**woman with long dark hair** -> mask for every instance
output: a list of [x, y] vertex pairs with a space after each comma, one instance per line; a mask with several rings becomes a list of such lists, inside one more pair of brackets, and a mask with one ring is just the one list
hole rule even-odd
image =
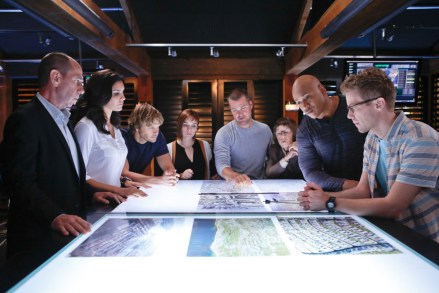
[[75, 131], [83, 156], [86, 167], [87, 177], [87, 181], [94, 189], [113, 192], [124, 197], [131, 195], [145, 195], [145, 193], [137, 188], [139, 184], [135, 182], [124, 182], [124, 189], [121, 185], [121, 174], [126, 161], [127, 153], [127, 148], [119, 128], [121, 119], [119, 113], [122, 109], [125, 99], [123, 77], [115, 72], [107, 69], [99, 71], [92, 75], [86, 84], [84, 94], [79, 102], [75, 115], [79, 121], [75, 127]]

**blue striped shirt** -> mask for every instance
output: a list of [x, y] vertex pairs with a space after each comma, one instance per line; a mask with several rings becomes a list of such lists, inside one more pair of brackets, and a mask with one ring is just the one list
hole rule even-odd
[[[386, 152], [387, 190], [390, 190], [395, 181], [420, 187], [422, 188], [408, 208], [401, 213], [397, 219], [405, 225], [438, 242], [439, 242], [439, 184], [438, 180], [439, 174], [439, 136], [438, 132], [426, 124], [409, 119], [401, 112], [399, 112], [395, 121], [384, 139], [387, 143]], [[369, 133], [366, 139], [364, 150], [363, 169], [368, 175], [368, 181], [371, 193], [375, 197], [384, 196], [377, 193], [376, 173], [379, 155], [379, 150], [380, 140], [376, 135]]]

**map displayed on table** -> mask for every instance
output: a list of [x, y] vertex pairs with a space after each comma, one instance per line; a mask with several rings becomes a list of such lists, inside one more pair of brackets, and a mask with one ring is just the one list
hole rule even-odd
[[297, 199], [297, 192], [289, 192], [285, 191], [279, 192], [267, 192], [261, 191], [257, 185], [245, 186], [234, 185], [233, 183], [222, 180], [213, 180], [211, 181], [204, 181], [200, 189], [199, 195], [199, 199], [197, 207], [197, 212], [262, 212], [267, 211], [280, 212], [303, 211]]
[[253, 184], [249, 186], [242, 185], [238, 185], [228, 181], [222, 180], [204, 180], [199, 192], [201, 194], [208, 193], [212, 194], [213, 193], [254, 193], [258, 191], [254, 189], [255, 185]]
[[278, 217], [278, 220], [296, 249], [305, 254], [382, 254], [401, 253], [395, 248], [354, 219], [350, 217]]
[[273, 223], [270, 218], [246, 218], [238, 219], [234, 218], [214, 219], [205, 219], [195, 218], [194, 222], [189, 246], [187, 256], [213, 256], [220, 257], [243, 256], [276, 256], [289, 255], [290, 253], [287, 247], [279, 235]]
[[180, 234], [181, 227], [184, 222], [184, 218], [132, 218], [128, 219], [120, 218], [110, 218], [101, 226], [77, 248], [70, 253], [70, 256], [77, 257], [126, 257], [151, 256], [159, 254], [170, 254], [168, 246], [163, 245], [162, 238], [172, 242], [174, 237]]
[[207, 193], [205, 194], [200, 194], [200, 198], [198, 204], [197, 211], [207, 211], [211, 212], [220, 211], [241, 211], [262, 212], [266, 211], [264, 204], [261, 200], [258, 194], [254, 193]]
[[275, 212], [284, 212], [299, 211], [303, 211], [303, 208], [299, 205], [299, 201], [297, 200], [298, 192], [280, 192], [278, 193], [270, 194], [264, 193], [263, 196], [265, 200], [263, 201], [267, 204], [269, 204], [271, 210]]
[[163, 255], [211, 257], [250, 256], [281, 256], [290, 255], [293, 250], [303, 254], [327, 255], [334, 254], [393, 254], [401, 252], [353, 218], [337, 216], [331, 217], [302, 216], [254, 217], [237, 216], [231, 217], [201, 217], [181, 217], [163, 218], [159, 217], [143, 218], [109, 218], [99, 227], [83, 242], [70, 253], [70, 257], [87, 257], [158, 256]]

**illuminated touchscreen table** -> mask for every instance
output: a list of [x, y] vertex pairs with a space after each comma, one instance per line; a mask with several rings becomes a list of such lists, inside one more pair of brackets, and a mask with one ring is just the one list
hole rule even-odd
[[251, 186], [239, 187], [223, 180], [182, 180], [174, 187], [155, 185], [147, 189], [142, 189], [149, 195], [146, 197], [129, 197], [127, 201], [115, 208], [113, 212], [120, 213], [166, 212], [202, 213], [219, 212], [262, 212], [301, 211], [297, 201], [297, 192], [301, 191], [305, 185], [304, 180], [254, 180]]
[[306, 184], [300, 180], [255, 180], [251, 186], [238, 188], [223, 181], [180, 181], [176, 187], [155, 186], [145, 190], [149, 196], [142, 198], [132, 197], [96, 222], [89, 233], [78, 237], [62, 250], [14, 287], [11, 291], [24, 292], [103, 292], [140, 291], [169, 292], [236, 292], [240, 290], [247, 292], [307, 292], [311, 291], [344, 292], [436, 292], [439, 267], [361, 217], [337, 214], [302, 212], [297, 203], [297, 193]]
[[93, 225], [92, 232], [78, 237], [69, 245], [12, 289], [21, 292], [119, 292], [144, 291], [165, 292], [236, 292], [241, 289], [250, 292], [436, 292], [439, 268], [361, 218], [355, 216], [318, 214], [284, 213], [278, 215], [258, 214], [195, 214], [191, 215], [173, 214], [137, 214], [124, 215], [115, 213], [106, 215]]

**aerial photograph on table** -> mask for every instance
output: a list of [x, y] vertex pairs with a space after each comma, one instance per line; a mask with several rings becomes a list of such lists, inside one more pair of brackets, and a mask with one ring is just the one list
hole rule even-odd
[[187, 250], [186, 256], [214, 256], [218, 257], [227, 256], [282, 256], [299, 252], [303, 254], [385, 254], [400, 253], [396, 248], [351, 217], [294, 217], [290, 216], [266, 217], [254, 217], [236, 216], [230, 217], [211, 216], [207, 217], [189, 217], [113, 218], [108, 219], [82, 243], [69, 254], [73, 257], [104, 257], [147, 256], [168, 255], [176, 251], [183, 252]]

